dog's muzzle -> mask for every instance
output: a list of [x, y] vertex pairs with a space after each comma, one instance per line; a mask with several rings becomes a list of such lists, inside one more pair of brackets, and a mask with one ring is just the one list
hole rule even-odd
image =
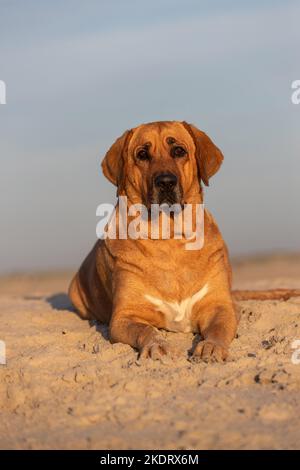
[[151, 198], [150, 196], [151, 203], [158, 204], [166, 204], [170, 205], [180, 203], [181, 197], [181, 191], [179, 182], [178, 177], [174, 174], [170, 172], [164, 172], [155, 175], [152, 183]]

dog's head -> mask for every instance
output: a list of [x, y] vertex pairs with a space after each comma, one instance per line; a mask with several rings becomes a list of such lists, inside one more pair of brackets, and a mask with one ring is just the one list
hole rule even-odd
[[221, 152], [206, 134], [192, 125], [185, 122], [166, 121], [144, 124], [126, 132], [116, 140], [107, 153], [102, 163], [103, 174], [118, 187], [118, 195], [126, 195], [135, 203], [140, 202], [148, 207], [152, 204], [183, 204], [191, 201], [202, 200], [201, 181], [208, 186], [209, 180], [218, 170], [224, 157]]

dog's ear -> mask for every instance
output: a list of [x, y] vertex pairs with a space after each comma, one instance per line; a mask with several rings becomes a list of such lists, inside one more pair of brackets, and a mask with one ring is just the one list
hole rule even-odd
[[218, 148], [206, 134], [191, 124], [189, 124], [184, 121], [182, 123], [185, 128], [190, 134], [193, 139], [196, 149], [196, 157], [199, 179], [203, 181], [206, 186], [209, 186], [209, 180], [219, 169], [221, 165], [224, 158], [222, 152]]
[[106, 154], [101, 164], [103, 173], [106, 178], [115, 185], [120, 188], [124, 179], [125, 168], [126, 164], [126, 159], [125, 157], [130, 139], [132, 134], [132, 130], [126, 130], [114, 143], [110, 148]]

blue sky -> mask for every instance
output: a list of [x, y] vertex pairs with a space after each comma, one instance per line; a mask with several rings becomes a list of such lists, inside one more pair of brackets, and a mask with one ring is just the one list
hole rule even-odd
[[96, 207], [100, 202], [114, 202], [115, 190], [100, 173], [100, 161], [110, 144], [126, 129], [143, 122], [167, 119], [188, 120], [206, 131], [224, 152], [225, 161], [221, 171], [212, 181], [206, 192], [206, 204], [216, 217], [233, 255], [278, 250], [299, 250], [300, 107], [291, 103], [291, 82], [299, 78], [300, 6], [294, 1], [178, 1], [174, 0], [132, 1], [28, 1], [0, 0], [0, 78], [7, 84], [7, 105], [0, 105], [0, 188], [1, 234], [0, 271], [75, 267], [87, 252], [95, 239]]

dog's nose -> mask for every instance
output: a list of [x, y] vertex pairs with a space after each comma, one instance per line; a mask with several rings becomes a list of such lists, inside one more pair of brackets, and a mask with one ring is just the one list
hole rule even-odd
[[164, 191], [167, 191], [175, 189], [174, 188], [177, 184], [177, 176], [171, 173], [161, 173], [155, 177], [154, 182], [155, 186], [160, 189]]

